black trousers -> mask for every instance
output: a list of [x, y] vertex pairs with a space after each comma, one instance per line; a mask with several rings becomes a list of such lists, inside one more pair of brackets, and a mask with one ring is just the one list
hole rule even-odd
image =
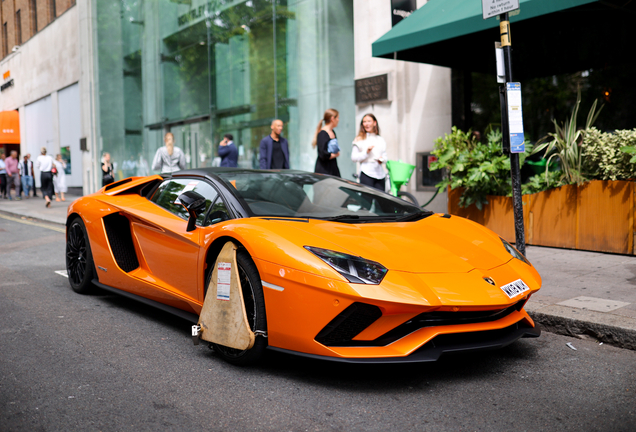
[[381, 179], [376, 179], [371, 177], [367, 175], [363, 172], [361, 172], [360, 177], [360, 183], [377, 189], [383, 191], [385, 191], [385, 178]]
[[43, 196], [48, 196], [52, 200], [53, 190], [52, 174], [49, 170], [49, 172], [41, 172], [41, 191]]
[[0, 174], [0, 196], [4, 197], [5, 196], [7, 195], [7, 178], [5, 173], [1, 173], [3, 174]]

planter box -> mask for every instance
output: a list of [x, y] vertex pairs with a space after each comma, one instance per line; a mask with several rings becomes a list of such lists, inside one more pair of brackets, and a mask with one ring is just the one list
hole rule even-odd
[[[634, 215], [635, 209], [634, 190], [634, 181], [592, 181], [579, 185], [569, 185], [534, 194], [523, 196], [525, 236], [526, 244], [634, 255]], [[448, 213], [464, 217], [482, 224], [512, 243], [515, 239], [512, 197], [488, 196], [489, 203], [480, 211], [473, 205], [468, 208], [460, 208], [458, 204], [461, 190], [452, 190], [448, 196]]]

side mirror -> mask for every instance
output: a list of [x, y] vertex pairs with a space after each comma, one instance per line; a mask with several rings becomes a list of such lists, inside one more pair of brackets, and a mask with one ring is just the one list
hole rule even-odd
[[178, 199], [183, 207], [187, 210], [189, 214], [189, 218], [187, 228], [187, 232], [193, 231], [196, 227], [196, 220], [198, 215], [201, 211], [205, 209], [205, 205], [206, 201], [205, 197], [198, 193], [193, 191], [187, 191], [179, 195]]

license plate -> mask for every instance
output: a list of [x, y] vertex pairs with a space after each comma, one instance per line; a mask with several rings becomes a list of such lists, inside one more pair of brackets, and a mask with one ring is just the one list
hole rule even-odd
[[508, 284], [501, 286], [501, 288], [507, 296], [511, 299], [531, 289], [520, 279], [517, 280], [512, 282]]

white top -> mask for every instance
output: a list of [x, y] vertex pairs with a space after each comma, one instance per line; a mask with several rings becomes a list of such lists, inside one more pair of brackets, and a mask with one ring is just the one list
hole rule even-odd
[[185, 156], [181, 149], [175, 146], [173, 150], [173, 154], [169, 155], [166, 147], [162, 146], [157, 151], [153, 160], [152, 169], [161, 171], [161, 173], [170, 173], [185, 169], [186, 167], [186, 163]]
[[[361, 172], [375, 179], [382, 179], [386, 177], [386, 173], [382, 165], [386, 162], [386, 142], [382, 137], [373, 133], [367, 133], [366, 139], [353, 142], [352, 152], [351, 157], [352, 161], [360, 163]], [[373, 145], [373, 149], [367, 153], [367, 149]]]
[[54, 163], [57, 170], [57, 174], [53, 178], [54, 189], [56, 193], [62, 192], [66, 193], [68, 189], [66, 183], [66, 176], [65, 172], [66, 164], [62, 162], [55, 160]]
[[35, 165], [37, 169], [41, 172], [50, 172], [52, 168], [53, 164], [53, 159], [51, 156], [47, 155], [39, 155], [36, 160]]

